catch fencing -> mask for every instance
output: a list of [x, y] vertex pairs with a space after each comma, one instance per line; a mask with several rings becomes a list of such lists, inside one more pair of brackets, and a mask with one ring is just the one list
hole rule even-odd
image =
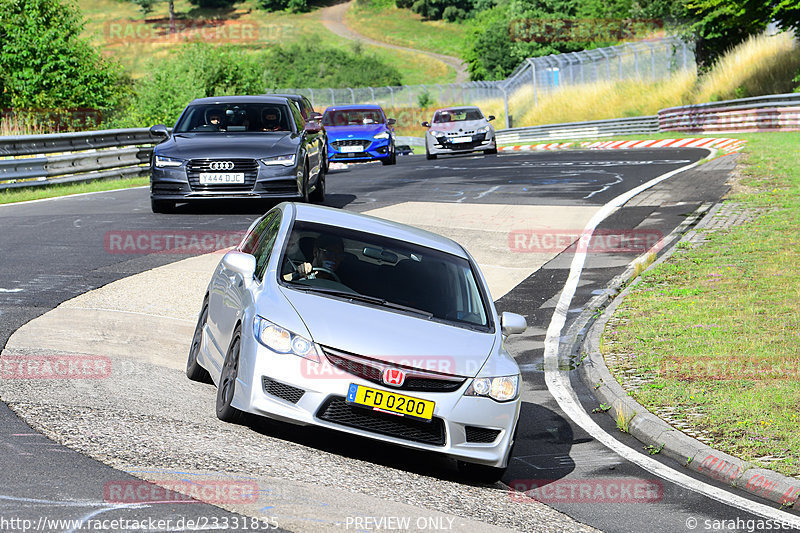
[[522, 89], [530, 89], [533, 103], [537, 103], [539, 96], [572, 85], [604, 81], [639, 79], [656, 81], [667, 77], [678, 71], [696, 68], [693, 46], [674, 36], [648, 41], [640, 41], [597, 49], [525, 59], [504, 81], [477, 81], [461, 83], [349, 88], [291, 88], [267, 91], [277, 93], [291, 92], [306, 95], [315, 107], [327, 107], [333, 105], [373, 103], [389, 107], [423, 107], [432, 105], [477, 104], [487, 100], [504, 99], [506, 127], [510, 127], [509, 120], [508, 99]]

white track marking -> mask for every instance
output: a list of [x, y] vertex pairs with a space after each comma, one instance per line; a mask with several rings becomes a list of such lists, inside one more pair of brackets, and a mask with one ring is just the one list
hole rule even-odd
[[[549, 391], [566, 415], [598, 441], [625, 459], [663, 479], [732, 507], [795, 527], [800, 528], [800, 518], [771, 507], [755, 502], [723, 489], [712, 486], [671, 468], [626, 446], [604, 431], [584, 410], [569, 382], [569, 372], [559, 370], [558, 349], [562, 330], [586, 260], [586, 251], [576, 251], [572, 260], [569, 275], [560, 296], [546, 335], [544, 355], [545, 381]], [[679, 173], [697, 166], [697, 161], [653, 179], [615, 198], [603, 206], [585, 226], [581, 239], [590, 239], [598, 224], [618, 208], [639, 193]]]

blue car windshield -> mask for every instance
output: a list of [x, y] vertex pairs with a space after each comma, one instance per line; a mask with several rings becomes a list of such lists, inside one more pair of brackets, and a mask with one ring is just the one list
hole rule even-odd
[[293, 288], [354, 299], [388, 308], [420, 314], [430, 319], [487, 331], [490, 327], [485, 295], [468, 260], [441, 251], [371, 233], [308, 222], [296, 221], [292, 229], [281, 262], [280, 281]]
[[219, 132], [235, 133], [240, 132], [252, 133], [257, 132], [291, 132], [293, 117], [288, 106], [280, 104], [258, 103], [228, 103], [224, 104], [202, 104], [190, 106], [185, 110], [175, 128], [174, 133]]
[[332, 110], [326, 111], [323, 117], [323, 125], [328, 126], [358, 126], [374, 124], [381, 124], [385, 123], [385, 118], [380, 109], [346, 109], [344, 110]]

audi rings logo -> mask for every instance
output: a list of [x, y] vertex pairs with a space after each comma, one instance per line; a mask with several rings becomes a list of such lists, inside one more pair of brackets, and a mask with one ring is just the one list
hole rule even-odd
[[209, 165], [210, 170], [218, 170], [216, 171], [225, 170], [234, 170], [234, 163], [231, 161], [212, 161]]

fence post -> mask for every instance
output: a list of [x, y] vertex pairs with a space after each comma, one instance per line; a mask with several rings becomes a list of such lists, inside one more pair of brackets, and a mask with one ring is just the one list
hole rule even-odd
[[395, 108], [394, 92], [392, 87], [391, 86], [387, 86], [390, 92], [391, 102], [391, 106]]
[[537, 84], [536, 68], [535, 61], [529, 57], [528, 61], [530, 66], [531, 66], [534, 95], [534, 106], [538, 105]]
[[315, 101], [313, 89], [309, 88], [310, 94], [310, 98], [312, 106], [312, 108], [315, 107]]
[[634, 62], [636, 78], [638, 79], [640, 78], [639, 65], [638, 53], [637, 49], [635, 45], [633, 45]]
[[335, 105], [335, 94], [333, 89], [331, 88], [329, 89], [331, 96], [331, 105]]
[[501, 86], [500, 88], [503, 93], [504, 102], [505, 124], [506, 129], [510, 128], [509, 108], [508, 103], [508, 97], [507, 90]]
[[655, 67], [655, 53], [654, 46], [648, 43], [649, 48], [650, 46], [651, 68], [651, 80], [655, 80], [656, 78]]
[[377, 103], [375, 99], [375, 95], [374, 88], [370, 86], [369, 88], [371, 95], [371, 99], [372, 103], [378, 104]]

